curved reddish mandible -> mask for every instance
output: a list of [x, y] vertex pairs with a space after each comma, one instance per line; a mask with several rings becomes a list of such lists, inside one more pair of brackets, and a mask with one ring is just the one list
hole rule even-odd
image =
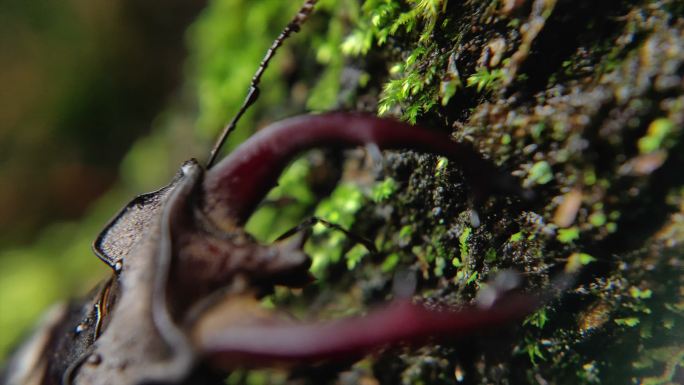
[[497, 190], [515, 191], [520, 189], [510, 175], [503, 175], [489, 162], [485, 160], [469, 145], [452, 141], [447, 134], [429, 130], [390, 119], [380, 118], [366, 114], [337, 112], [318, 115], [306, 115], [283, 120], [263, 129], [246, 141], [228, 156], [208, 171], [203, 182], [205, 211], [220, 223], [226, 221], [238, 225], [244, 223], [271, 188], [275, 185], [280, 174], [289, 161], [302, 151], [316, 147], [343, 148], [372, 143], [383, 149], [407, 149], [446, 156], [458, 164], [477, 193], [487, 193]]
[[280, 322], [272, 322], [262, 325], [256, 324], [240, 326], [232, 325], [222, 329], [208, 331], [198, 336], [198, 348], [215, 366], [228, 370], [240, 365], [259, 366], [294, 363], [298, 364], [323, 360], [353, 358], [367, 354], [383, 346], [404, 342], [421, 344], [430, 337], [456, 338], [497, 329], [532, 312], [541, 302], [540, 298], [530, 295], [513, 294], [505, 296], [495, 305], [488, 308], [467, 307], [459, 311], [449, 310], [430, 310], [421, 305], [399, 300], [383, 308], [372, 311], [366, 316], [319, 323], [288, 324]]

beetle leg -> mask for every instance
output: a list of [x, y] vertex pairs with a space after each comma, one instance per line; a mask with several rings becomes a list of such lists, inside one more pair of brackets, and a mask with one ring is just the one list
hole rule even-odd
[[270, 287], [277, 284], [300, 287], [312, 281], [308, 271], [310, 264], [310, 258], [301, 251], [303, 235], [267, 246], [258, 244], [244, 235], [229, 239], [213, 237], [206, 234], [195, 232], [180, 235], [178, 250], [174, 262], [173, 277], [176, 305], [182, 308], [218, 289], [230, 284], [236, 276], [243, 276], [252, 285]]

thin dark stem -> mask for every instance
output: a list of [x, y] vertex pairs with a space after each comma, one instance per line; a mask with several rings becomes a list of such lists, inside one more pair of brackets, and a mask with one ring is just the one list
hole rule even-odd
[[354, 233], [337, 224], [328, 221], [320, 217], [312, 216], [302, 223], [287, 231], [277, 238], [276, 241], [280, 241], [288, 238], [302, 231], [309, 231], [317, 224], [321, 224], [328, 228], [342, 232], [344, 234], [353, 241], [364, 246], [371, 254], [378, 254], [378, 251], [372, 241], [360, 235]]
[[215, 163], [218, 153], [225, 142], [228, 136], [236, 127], [237, 123], [250, 106], [259, 98], [259, 84], [262, 76], [278, 49], [287, 38], [294, 32], [298, 32], [301, 26], [305, 22], [312, 12], [317, 0], [306, 0], [295, 16], [274, 41], [266, 53], [251, 81], [249, 89], [246, 97], [237, 113], [233, 118], [224, 128], [211, 151], [206, 166], [207, 169], [211, 168]]

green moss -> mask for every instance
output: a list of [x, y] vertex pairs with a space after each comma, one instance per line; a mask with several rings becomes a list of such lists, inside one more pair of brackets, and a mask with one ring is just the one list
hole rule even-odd
[[523, 237], [523, 233], [522, 232], [518, 232], [516, 233], [515, 233], [509, 237], [509, 242], [514, 243], [521, 241]]
[[[316, 208], [315, 215], [348, 230], [351, 228], [355, 220], [356, 213], [363, 205], [366, 199], [358, 187], [351, 184], [340, 184], [333, 192], [330, 197], [320, 202]], [[311, 273], [316, 277], [324, 278], [327, 267], [331, 264], [339, 262], [342, 256], [344, 248], [348, 241], [346, 235], [338, 231], [320, 224], [314, 226], [311, 242], [307, 242], [305, 249], [312, 259]], [[358, 251], [351, 255], [352, 262], [350, 262], [353, 268], [363, 255]]]
[[599, 367], [595, 361], [590, 361], [590, 362], [582, 364], [580, 370], [577, 371], [577, 378], [581, 383], [588, 384], [599, 384], [601, 383]]
[[314, 195], [305, 181], [310, 171], [310, 164], [306, 158], [300, 158], [293, 162], [285, 171], [279, 179], [278, 186], [271, 191], [266, 198], [266, 201], [273, 202], [286, 201], [290, 202], [285, 206], [277, 205], [264, 205], [251, 216], [245, 227], [247, 231], [258, 239], [265, 242], [271, 241], [298, 224], [309, 208], [315, 204]]
[[596, 227], [601, 227], [605, 224], [607, 219], [605, 215], [601, 212], [597, 212], [592, 214], [589, 216], [589, 223]]
[[524, 181], [525, 185], [530, 186], [536, 184], [544, 185], [550, 182], [554, 178], [552, 170], [549, 164], [545, 161], [539, 161], [534, 164], [530, 169], [527, 176]]
[[531, 363], [536, 367], [538, 362], [537, 360], [541, 359], [542, 360], [546, 360], [542, 352], [542, 348], [538, 341], [530, 338], [525, 340], [525, 344], [523, 350], [527, 355]]
[[462, 260], [463, 259], [467, 258], [467, 257], [470, 253], [468, 242], [472, 233], [472, 228], [468, 227], [465, 227], [461, 233], [459, 237], [459, 249]]
[[440, 83], [440, 93], [439, 93], [442, 106], [446, 106], [451, 99], [462, 86], [459, 76], [455, 76], [448, 79], [444, 80]]
[[501, 84], [503, 80], [504, 76], [504, 72], [500, 69], [496, 69], [490, 70], [487, 68], [482, 67], [478, 68], [477, 72], [467, 78], [467, 86], [476, 88], [477, 92], [492, 91], [498, 88]]
[[436, 82], [435, 75], [438, 68], [433, 64], [429, 64], [425, 70], [428, 48], [419, 46], [410, 53], [406, 61], [393, 66], [390, 73], [399, 78], [388, 81], [383, 87], [378, 107], [378, 115], [385, 115], [400, 107], [403, 111], [402, 118], [412, 123], [416, 122], [418, 116], [427, 112], [436, 104], [435, 89], [429, 86]]
[[352, 271], [360, 262], [362, 259], [368, 255], [368, 250], [362, 245], [356, 245], [344, 255], [347, 263], [347, 268]]
[[575, 273], [579, 271], [581, 267], [589, 264], [596, 261], [594, 257], [586, 253], [573, 253], [568, 259], [565, 267], [565, 271], [569, 273]]
[[542, 330], [546, 324], [549, 320], [546, 308], [542, 308], [529, 316], [525, 319], [524, 324], [529, 324], [534, 326]]
[[640, 153], [645, 154], [654, 152], [662, 148], [666, 139], [671, 133], [675, 127], [672, 121], [666, 118], [660, 118], [651, 122], [648, 128], [647, 134], [638, 140], [638, 146]]
[[578, 239], [580, 234], [579, 229], [575, 226], [572, 227], [558, 230], [557, 240], [562, 243], [569, 243], [573, 242]]
[[371, 192], [371, 198], [374, 202], [379, 203], [385, 201], [392, 196], [393, 193], [397, 190], [397, 186], [396, 182], [393, 178], [389, 177], [374, 185]]
[[[245, 5], [249, 1], [215, 0], [210, 2], [197, 21], [193, 24], [188, 33], [193, 77], [198, 91], [199, 117], [198, 128], [203, 136], [209, 139], [213, 138], [240, 106], [247, 92], [249, 83], [266, 50], [280, 31], [299, 7], [297, 3], [267, 0]], [[260, 102], [246, 114], [241, 123], [247, 130], [237, 130], [230, 139], [230, 147], [247, 137], [254, 129], [253, 117], [265, 106], [282, 102], [286, 98], [284, 84], [280, 81], [278, 72], [285, 55], [276, 55], [269, 71], [265, 72], [262, 83], [269, 86], [261, 87]], [[230, 15], [230, 22], [226, 22], [226, 15]]]
[[[623, 362], [606, 363], [611, 354], [592, 348], [595, 341], [605, 341], [605, 333], [616, 333], [649, 343], [658, 333], [658, 324], [646, 319], [656, 311], [651, 299], [635, 298], [629, 292], [630, 286], [653, 290], [653, 298], [658, 297], [654, 286], [626, 284], [644, 279], [640, 274], [611, 270], [611, 278], [596, 272], [619, 267], [639, 271], [636, 251], [610, 251], [613, 240], [631, 236], [619, 231], [641, 231], [630, 223], [635, 202], [649, 206], [653, 182], [644, 176], [637, 185], [616, 171], [633, 153], [640, 131], [655, 115], [677, 120], [667, 105], [676, 105], [674, 93], [663, 94], [647, 85], [643, 94], [639, 94], [646, 83], [631, 80], [648, 78], [659, 69], [636, 69], [663, 59], [652, 47], [666, 47], [670, 37], [642, 45], [652, 50], [629, 54], [655, 26], [630, 16], [616, 24], [553, 1], [540, 7], [512, 9], [509, 14], [500, 1], [450, 3], [444, 13], [436, 6], [437, 21], [431, 28], [436, 39], [421, 39], [425, 19], [408, 16], [414, 4], [400, 1], [387, 8], [387, 2], [376, 1], [375, 5], [376, 23], [365, 30], [365, 39], [356, 39], [376, 67], [378, 58], [388, 64], [389, 80], [381, 67], [373, 73], [377, 85], [365, 94], [373, 99], [380, 88], [379, 112], [404, 119], [451, 127], [457, 140], [473, 143], [483, 154], [515, 173], [540, 195], [530, 211], [493, 196], [482, 206], [482, 225], [474, 232], [459, 213], [464, 211], [452, 167], [424, 168], [412, 155], [400, 156], [396, 172], [407, 181], [383, 205], [392, 207], [391, 225], [381, 230], [391, 233], [383, 236], [413, 250], [420, 262], [406, 256], [398, 263], [420, 268], [425, 277], [423, 295], [437, 295], [458, 301], [471, 301], [470, 292], [495, 270], [509, 266], [525, 271], [526, 284], [534, 287], [553, 278], [548, 273], [557, 270], [560, 261], [567, 261], [566, 269], [575, 272], [586, 267], [597, 279], [572, 294], [582, 303], [604, 303], [599, 310], [582, 312], [579, 330], [566, 326], [577, 324], [577, 316], [550, 305], [532, 316], [523, 327], [525, 340], [517, 339], [512, 346], [529, 357], [529, 382], [540, 376], [549, 382], [596, 383], [610, 379]], [[578, 26], [577, 46], [564, 46], [576, 50], [556, 59], [552, 85], [535, 73], [515, 73], [539, 67], [558, 47], [548, 33], [562, 32], [568, 12], [591, 20]], [[572, 189], [580, 190], [583, 198], [572, 228], [558, 229], [552, 221], [557, 204], [552, 197]], [[652, 137], [642, 142], [660, 150], [677, 145], [676, 126], [663, 136], [661, 129], [648, 130]], [[472, 359], [483, 370], [468, 374], [472, 383], [493, 383], [491, 358], [485, 353]], [[488, 54], [497, 54], [490, 43], [500, 38], [506, 42], [500, 68], [484, 62]], [[613, 36], [600, 35], [609, 30], [619, 34], [632, 23], [643, 26], [619, 37], [627, 44], [617, 47]], [[579, 247], [601, 251], [601, 269], [593, 269], [594, 256], [578, 251]], [[607, 52], [615, 53], [608, 73], [599, 68]], [[448, 354], [428, 347], [419, 354], [437, 359]], [[434, 277], [447, 274], [450, 268], [456, 274], [447, 287]], [[625, 15], [637, 8], [657, 18], [643, 7], [626, 5], [615, 14]], [[610, 319], [639, 319], [637, 326], [618, 325]], [[630, 210], [624, 228], [618, 228], [620, 210]], [[504, 95], [499, 93], [508, 73], [515, 74]], [[426, 375], [413, 377], [416, 383], [435, 383]], [[666, 257], [649, 256], [651, 267]], [[678, 68], [682, 64], [676, 58], [667, 68]], [[615, 116], [629, 116], [629, 123], [618, 121]], [[510, 370], [511, 359], [498, 370]], [[669, 318], [668, 327], [676, 329], [676, 322]], [[602, 51], [595, 55], [597, 39]], [[617, 233], [606, 243], [609, 231]], [[507, 240], [502, 235], [518, 231]], [[413, 167], [408, 178], [404, 169]], [[623, 62], [634, 54], [634, 62]], [[679, 36], [674, 30], [665, 36]], [[676, 43], [671, 52], [679, 52]]]
[[448, 158], [444, 157], [439, 157], [437, 163], [435, 167], [435, 176], [438, 177], [443, 176], [449, 164], [449, 162]]
[[491, 263], [495, 262], [498, 258], [496, 250], [492, 248], [489, 248], [485, 254], [485, 261], [489, 263]]
[[640, 368], [652, 368], [658, 364], [662, 363], [664, 367], [663, 371], [659, 375], [643, 378], [641, 384], [646, 385], [659, 385], [674, 384], [677, 380], [675, 377], [678, 369], [684, 366], [684, 349], [680, 346], [674, 346], [647, 350], [643, 360], [634, 364], [640, 366]]
[[471, 273], [466, 281], [466, 285], [470, 285], [471, 284], [476, 283], [479, 277], [479, 273], [476, 271], [475, 271]]
[[[392, 155], [391, 182], [379, 182], [361, 204], [382, 203], [381, 210], [357, 210], [351, 223], [369, 233], [387, 255], [384, 259], [367, 258], [364, 250], [323, 229], [317, 229], [316, 241], [325, 246], [314, 260], [349, 268], [341, 280], [343, 289], [323, 290], [319, 298], [346, 298], [349, 292], [391, 293], [376, 286], [377, 277], [402, 269], [417, 269], [424, 275], [416, 295], [461, 303], [472, 301], [478, 285], [504, 267], [525, 271], [525, 289], [532, 291], [554, 278], [548, 273], [559, 270], [564, 260], [568, 271], [590, 270], [596, 281], [570, 289], [578, 304], [603, 304], [576, 314], [565, 311], [564, 303], [550, 303], [527, 319], [513, 343], [502, 342], [503, 349], [526, 355], [532, 364], [499, 356], [493, 361], [485, 351], [463, 352], [479, 370], [465, 373], [471, 383], [494, 383], [493, 371], [509, 374], [526, 371], [530, 382], [540, 376], [549, 382], [590, 384], [608, 380], [618, 371], [632, 374], [630, 367], [607, 350], [612, 348], [635, 354], [630, 341], [641, 341], [645, 349], [664, 330], [677, 331], [680, 316], [667, 315], [654, 322], [659, 286], [652, 286], [644, 274], [651, 274], [639, 261], [645, 254], [632, 250], [615, 252], [612, 241], [628, 235], [618, 233], [626, 230], [645, 237], [631, 221], [634, 203], [651, 205], [640, 194], [651, 194], [652, 182], [646, 177], [616, 181], [616, 169], [635, 152], [669, 149], [676, 145], [676, 126], [664, 134], [660, 122], [637, 143], [647, 121], [661, 115], [674, 122], [672, 94], [650, 104], [647, 99], [660, 92], [652, 89], [644, 97], [629, 80], [639, 66], [661, 60], [662, 56], [647, 52], [638, 54], [640, 60], [622, 65], [630, 49], [641, 46], [646, 29], [621, 37], [633, 43], [616, 49], [613, 63], [602, 68], [627, 74], [594, 72], [608, 50], [596, 55], [582, 33], [572, 40], [577, 51], [558, 58], [550, 86], [535, 73], [519, 73], [506, 87], [507, 95], [498, 94], [511, 67], [518, 64], [521, 72], [537, 66], [546, 54], [557, 54], [544, 27], [555, 33], [567, 14], [593, 18], [577, 7], [563, 7], [564, 13], [550, 14], [557, 2], [547, 2], [537, 15], [528, 6], [505, 13], [505, 4], [497, 1], [471, 2], [368, 0], [349, 15], [353, 29], [329, 38], [332, 43], [319, 50], [319, 63], [332, 68], [336, 59], [368, 74], [367, 80], [348, 85], [363, 97], [352, 101], [363, 106], [378, 106], [379, 113], [450, 129], [458, 140], [472, 142], [483, 154], [519, 176], [539, 194], [531, 208], [497, 196], [489, 196], [479, 209], [483, 224], [475, 231], [469, 227], [465, 212], [460, 176], [445, 158], [427, 161], [413, 155]], [[407, 349], [405, 362], [391, 354], [369, 360], [394, 378], [370, 378], [380, 381], [434, 384], [447, 370], [433, 376], [424, 366], [411, 364], [419, 357], [434, 363], [452, 355], [448, 347], [427, 346], [418, 352]], [[582, 203], [572, 228], [558, 229], [552, 220], [557, 204], [552, 198], [573, 188], [582, 191]], [[506, 42], [500, 67], [487, 67], [482, 60], [489, 42], [500, 37]], [[625, 15], [605, 29], [617, 32], [636, 18], [630, 11], [637, 8], [653, 17], [650, 10], [629, 5], [614, 14]], [[579, 249], [601, 250], [601, 269], [594, 269], [595, 258]], [[583, 33], [602, 32], [593, 28], [603, 17], [577, 27]], [[594, 350], [597, 341], [605, 341], [606, 333], [619, 338]], [[629, 212], [623, 228], [617, 229], [620, 211]], [[649, 266], [655, 266], [667, 256], [648, 256]], [[631, 117], [629, 123], [615, 121], [613, 113]], [[533, 35], [540, 26], [542, 39], [518, 40]], [[615, 237], [604, 243], [608, 232], [616, 232]], [[545, 25], [534, 24], [541, 18], [549, 22]], [[333, 5], [330, 14], [340, 15]], [[331, 237], [339, 244], [326, 244]], [[656, 245], [644, 249], [660, 251]], [[669, 304], [668, 310], [683, 305]]]
[[546, 124], [543, 122], [538, 122], [540, 123], [535, 124], [530, 131], [530, 133], [535, 140], [539, 140], [541, 138], [542, 134], [546, 128]]
[[447, 264], [445, 258], [444, 258], [440, 256], [436, 256], [434, 262], [434, 267], [433, 271], [435, 276], [438, 277], [442, 277], [444, 273], [444, 270]]
[[583, 174], [583, 179], [584, 183], [588, 186], [590, 186], [594, 185], [597, 181], [597, 177], [594, 169], [592, 168], [588, 168]]
[[625, 318], [618, 318], [613, 321], [618, 325], [622, 326], [633, 327], [637, 326], [640, 322], [639, 318], [635, 317], [629, 317]]
[[[313, 111], [325, 111], [339, 107], [340, 104], [344, 105], [349, 100], [340, 100], [341, 78], [347, 54], [351, 54], [344, 46], [348, 24], [356, 22], [359, 16], [360, 7], [357, 1], [343, 0], [339, 1], [329, 0], [318, 1], [317, 11], [329, 14], [327, 29], [324, 36], [317, 35], [312, 38], [312, 46], [316, 53], [316, 61], [323, 66], [323, 72], [315, 83], [309, 94], [307, 101], [307, 108]], [[359, 83], [363, 83], [364, 79], [368, 80], [368, 75], [359, 77]]]
[[229, 375], [225, 381], [225, 385], [272, 385], [285, 384], [287, 381], [287, 376], [285, 372], [282, 372], [270, 370], [236, 370]]
[[428, 87], [441, 81], [436, 78], [437, 71], [445, 66], [444, 58], [439, 57], [436, 62], [425, 54], [435, 49], [430, 37], [436, 26], [439, 18], [446, 8], [447, 0], [411, 0], [404, 2], [385, 0], [366, 0], [363, 5], [360, 18], [354, 29], [341, 45], [343, 53], [353, 56], [366, 55], [372, 48], [384, 46], [390, 38], [404, 38], [417, 35], [418, 44], [403, 58], [391, 67], [390, 73], [394, 78], [383, 85], [377, 112], [382, 116], [400, 109], [402, 118], [410, 122], [415, 122], [418, 116], [430, 110], [438, 103], [434, 96], [441, 92], [441, 102], [446, 104], [457, 90], [459, 81], [457, 76], [443, 83], [442, 92], [431, 86], [429, 95], [423, 92]]
[[356, 55], [365, 55], [374, 45], [383, 46], [389, 38], [404, 32], [409, 33], [416, 31], [420, 32], [420, 42], [427, 41], [436, 24], [438, 18], [444, 11], [447, 4], [447, 0], [410, 0], [403, 2], [388, 0], [366, 0], [363, 4], [361, 18], [357, 24], [356, 28], [343, 43], [342, 48], [347, 54]]
[[633, 298], [638, 299], [646, 299], [651, 298], [652, 294], [652, 290], [648, 289], [643, 290], [635, 286], [631, 286], [629, 290], [629, 293]]
[[405, 225], [400, 229], [398, 235], [400, 244], [408, 244], [411, 240], [414, 233], [414, 229], [412, 225]]
[[398, 253], [392, 253], [386, 257], [381, 266], [381, 270], [385, 273], [388, 273], [393, 271], [398, 264], [400, 260], [400, 257]]

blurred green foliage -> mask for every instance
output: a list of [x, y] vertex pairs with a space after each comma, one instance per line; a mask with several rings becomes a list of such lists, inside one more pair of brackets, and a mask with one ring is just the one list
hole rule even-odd
[[[188, 31], [188, 41], [191, 53], [190, 62], [194, 72], [187, 74], [195, 85], [199, 111], [198, 124], [199, 133], [207, 140], [213, 139], [219, 128], [229, 120], [243, 100], [253, 75], [266, 50], [281, 30], [295, 13], [300, 5], [296, 2], [285, 2], [277, 0], [250, 1], [228, 0], [217, 0], [210, 3], [197, 21]], [[241, 122], [241, 127], [254, 127], [256, 117], [267, 111], [281, 108], [272, 106], [282, 106], [287, 95], [285, 85], [281, 80], [284, 73], [294, 71], [294, 59], [286, 47], [275, 57], [271, 65], [271, 70], [265, 72], [262, 82], [259, 103], [249, 110]], [[230, 140], [233, 147], [252, 132], [251, 130], [237, 130]]]
[[94, 2], [79, 0], [41, 0], [28, 2], [12, 0], [0, 2], [0, 98], [0, 247], [16, 246], [32, 241], [40, 228], [50, 221], [79, 218], [95, 199], [111, 187], [116, 178], [121, 156], [136, 138], [150, 129], [150, 122], [159, 112], [171, 91], [177, 86], [183, 54], [181, 37], [187, 24], [196, 14], [201, 2], [169, 0], [163, 4], [125, 0]]
[[[251, 79], [267, 49], [301, 4], [276, 0], [211, 0], [185, 32], [185, 41], [175, 43], [188, 49], [181, 85], [156, 116], [147, 133], [133, 143], [118, 167], [118, 183], [93, 203], [82, 202], [90, 207], [80, 220], [62, 220], [45, 227], [30, 245], [0, 246], [0, 361], [30, 328], [35, 319], [53, 302], [84, 294], [110, 272], [91, 252], [91, 243], [108, 219], [135, 195], [154, 190], [168, 182], [182, 161], [191, 157], [205, 158], [213, 139], [242, 103]], [[341, 81], [345, 55], [340, 48], [361, 11], [359, 2], [352, 0], [321, 0], [314, 15], [300, 33], [293, 35], [278, 52], [262, 79], [259, 100], [245, 115], [223, 150], [228, 151], [265, 124], [283, 117], [307, 110], [321, 111], [345, 106]], [[317, 198], [304, 181], [310, 173], [309, 161], [303, 157], [288, 167], [276, 187], [246, 226], [260, 240], [269, 241], [294, 226], [307, 215], [314, 214], [347, 228], [352, 227], [355, 214], [365, 202], [391, 195], [396, 187], [392, 180], [381, 182], [371, 191], [362, 191], [354, 184], [342, 183], [318, 206]], [[338, 231], [316, 226], [313, 237], [307, 248], [314, 260], [314, 270], [322, 275], [327, 263], [343, 261], [351, 270], [368, 253], [365, 248], [348, 243], [346, 236]], [[16, 12], [34, 12], [48, 24], [59, 22], [46, 10], [14, 4]], [[88, 102], [88, 92], [75, 92], [73, 97], [65, 97], [70, 105], [79, 106]], [[81, 124], [73, 130], [75, 139], [93, 135], [92, 127]], [[78, 73], [87, 73], [90, 63], [81, 57], [76, 57], [84, 69], [75, 73], [78, 89]], [[399, 261], [394, 254], [384, 264], [389, 269]], [[80, 175], [82, 184], [88, 184], [88, 175]], [[68, 87], [63, 83], [57, 82], [49, 87]], [[360, 85], [368, 79], [361, 76], [357, 80]], [[54, 17], [60, 19], [64, 12], [55, 12]], [[116, 128], [106, 136], [117, 135]], [[90, 49], [99, 49], [95, 43]]]
[[[158, 111], [149, 133], [134, 144], [120, 165], [118, 184], [94, 203], [82, 219], [61, 221], [47, 226], [30, 245], [0, 246], [0, 355], [1, 360], [23, 334], [27, 333], [36, 317], [50, 304], [56, 301], [83, 294], [109, 271], [91, 252], [91, 243], [103, 225], [120, 207], [137, 194], [155, 189], [168, 182], [182, 160], [194, 156], [204, 159], [207, 155], [210, 141], [241, 104], [251, 78], [267, 48], [300, 6], [299, 2], [285, 2], [278, 0], [251, 1], [216, 0], [209, 3], [185, 35], [189, 56], [186, 62], [183, 84], [162, 112]], [[260, 100], [244, 118], [230, 141], [232, 147], [266, 122], [302, 109], [308, 95], [293, 102], [286, 79], [293, 77], [297, 67], [294, 47], [311, 52], [306, 44], [296, 44], [297, 39], [306, 39], [301, 33], [286, 43], [263, 78]], [[34, 21], [63, 33], [74, 33], [72, 24], [63, 20], [65, 11], [49, 12], [35, 4], [15, 2], [7, 7], [17, 14], [31, 13]], [[76, 106], [88, 102], [89, 94], [76, 92], [74, 98], [68, 97], [64, 100]], [[92, 64], [78, 55], [76, 63], [83, 67], [79, 74], [87, 73]], [[45, 78], [46, 85], [52, 88], [68, 87], [66, 82], [49, 83], [53, 79]], [[76, 138], [93, 133], [78, 131], [73, 134]], [[83, 184], [88, 184], [87, 175], [81, 175]], [[39, 44], [52, 44], [47, 40], [40, 40]], [[13, 17], [5, 12], [3, 19]], [[85, 131], [92, 127], [79, 127]]]

